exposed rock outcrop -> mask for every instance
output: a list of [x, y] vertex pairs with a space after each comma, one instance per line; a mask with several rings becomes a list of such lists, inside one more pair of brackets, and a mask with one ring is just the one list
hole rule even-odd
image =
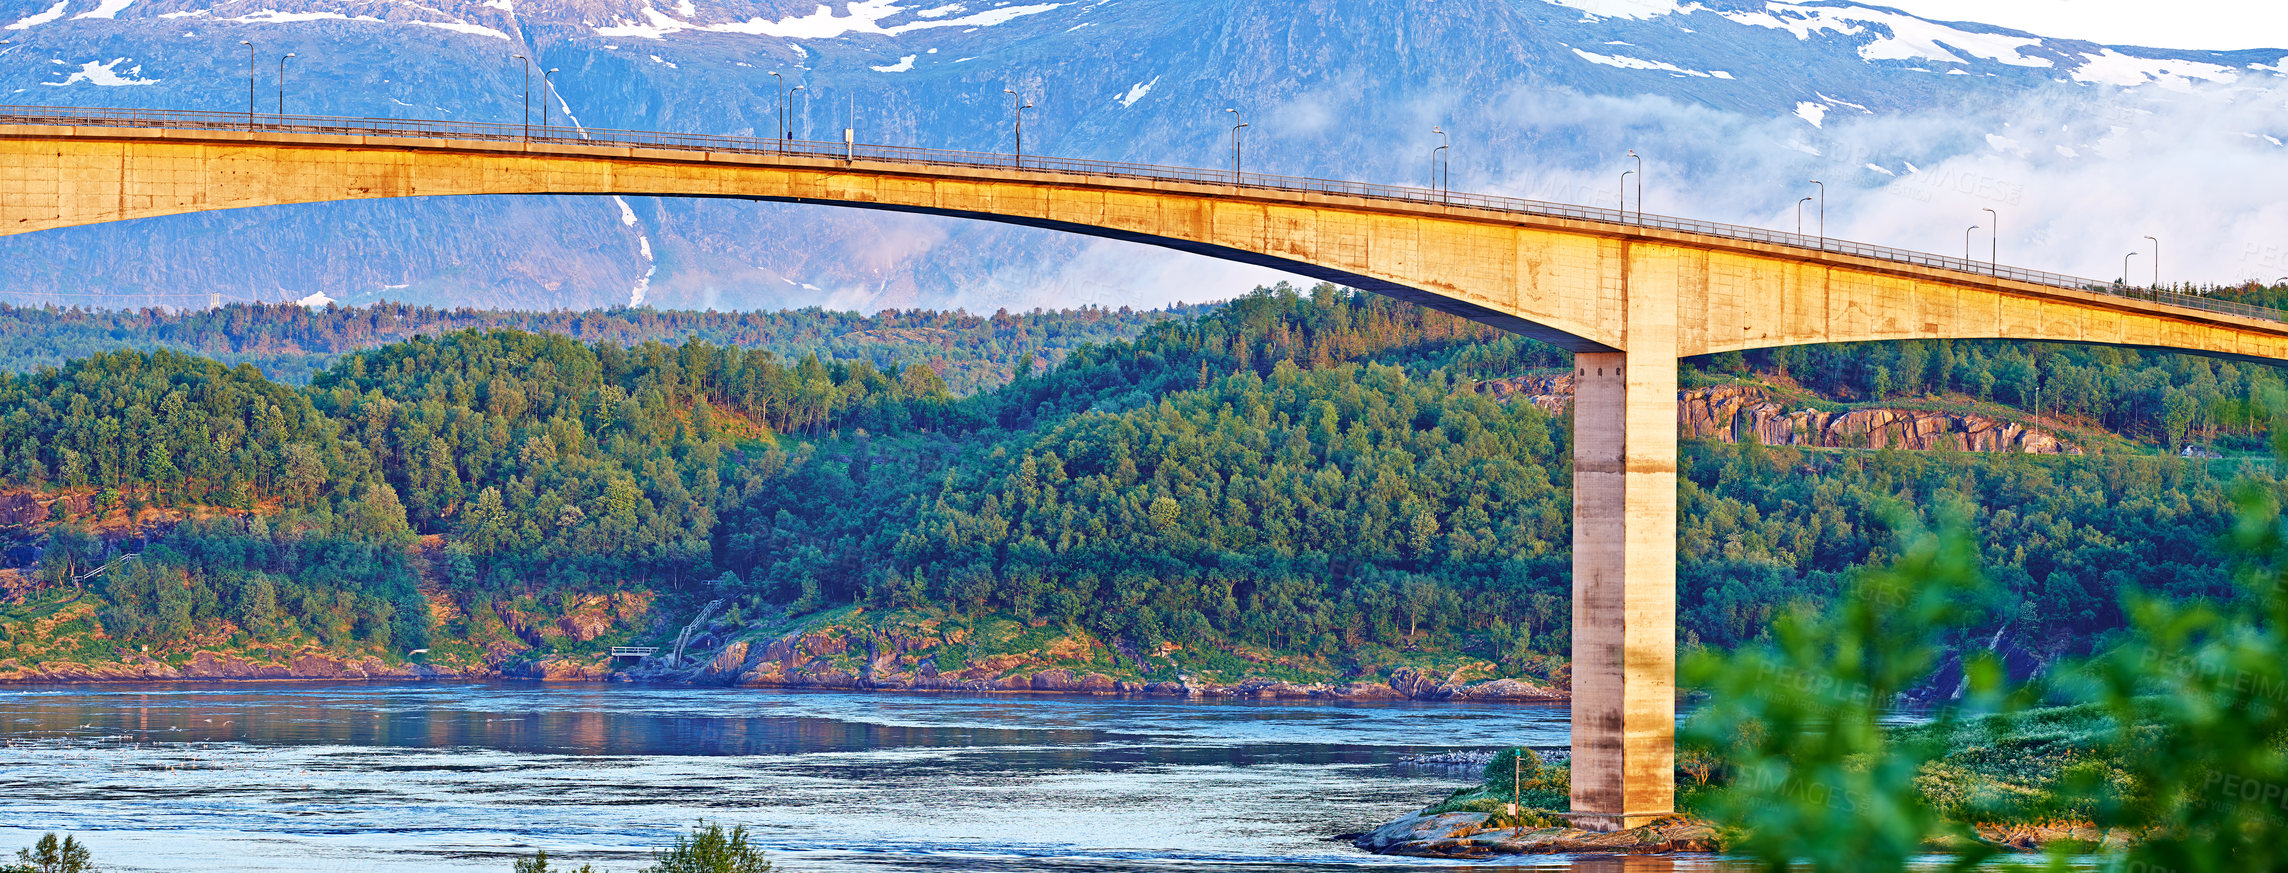
[[[1766, 388], [1750, 385], [1723, 385], [1678, 392], [1681, 437], [1732, 442], [1753, 441], [1764, 445], [1831, 448], [1892, 448], [1922, 450], [1949, 448], [1962, 451], [2082, 454], [2083, 449], [2046, 431], [1982, 414], [1893, 408], [1864, 408], [1838, 412], [1792, 407], [1772, 400]], [[1552, 413], [1561, 412], [1571, 404], [1575, 377], [1557, 374], [1480, 382], [1476, 390], [1498, 399], [1530, 403]]]

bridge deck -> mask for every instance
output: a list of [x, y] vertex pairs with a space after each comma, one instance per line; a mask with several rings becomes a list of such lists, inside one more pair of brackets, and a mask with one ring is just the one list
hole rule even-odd
[[175, 110], [24, 106], [0, 106], [0, 137], [23, 134], [26, 127], [119, 129], [393, 139], [408, 147], [468, 141], [578, 148], [656, 149], [833, 161], [859, 161], [1026, 171], [1294, 193], [1321, 194], [1483, 210], [1677, 232], [1800, 250], [1807, 254], [1842, 255], [2064, 289], [2138, 299], [2169, 306], [2288, 323], [2288, 312], [2201, 296], [1854, 241], [1665, 215], [1449, 190], [1162, 165], [884, 145], [486, 122], [341, 117]]

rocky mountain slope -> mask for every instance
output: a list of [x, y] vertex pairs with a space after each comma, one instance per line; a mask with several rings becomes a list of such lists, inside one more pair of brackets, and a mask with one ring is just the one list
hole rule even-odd
[[[1026, 114], [1027, 149], [1072, 156], [1216, 166], [1230, 161], [1232, 107], [1247, 119], [1246, 164], [1262, 171], [1420, 184], [1444, 128], [1455, 187], [1575, 202], [1611, 203], [1630, 148], [1646, 156], [1646, 209], [1788, 228], [1811, 177], [1826, 181], [1828, 233], [1947, 252], [1990, 206], [2002, 214], [2002, 260], [2103, 277], [2146, 232], [2169, 238], [2168, 279], [2226, 280], [2288, 272], [2288, 193], [2276, 167], [2288, 132], [2279, 51], [2200, 52], [2108, 47], [1970, 24], [1940, 24], [1863, 3], [1747, 0], [1378, 0], [1294, 3], [1283, 0], [983, 0], [912, 5], [894, 0], [223, 0], [11, 0], [1, 4], [0, 86], [18, 103], [277, 112], [518, 122], [528, 114], [526, 57], [532, 60], [530, 115], [587, 126], [770, 135], [784, 112], [792, 135], [985, 150], [1011, 147], [1012, 89], [1037, 106]], [[1133, 246], [970, 222], [801, 206], [606, 197], [526, 197], [305, 205], [175, 217], [0, 240], [0, 253], [21, 267], [0, 278], [0, 300], [200, 306], [211, 298], [384, 300], [496, 307], [1006, 306], [1145, 303], [1230, 296], [1265, 277], [1258, 271]], [[2233, 227], [2227, 234], [2169, 234], [2177, 228]]]

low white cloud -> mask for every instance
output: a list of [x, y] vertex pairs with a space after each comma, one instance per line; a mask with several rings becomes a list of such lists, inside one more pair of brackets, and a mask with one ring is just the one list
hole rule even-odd
[[[1999, 213], [2001, 260], [2007, 264], [2105, 280], [2117, 276], [2121, 257], [2151, 234], [2164, 240], [2163, 281], [2223, 283], [2288, 276], [2288, 173], [2281, 172], [2284, 149], [2265, 137], [2288, 132], [2288, 79], [2248, 76], [2235, 83], [2192, 83], [2190, 92], [2122, 91], [2059, 83], [1983, 109], [1839, 115], [1829, 111], [1816, 131], [1794, 116], [1761, 119], [1659, 97], [1586, 95], [1561, 89], [1521, 88], [1486, 104], [1482, 117], [1455, 121], [1466, 130], [1493, 126], [1502, 118], [1534, 118], [1530, 133], [1467, 143], [1477, 159], [1457, 145], [1456, 187], [1612, 208], [1629, 147], [1646, 156], [1645, 207], [1649, 212], [1793, 230], [1795, 201], [1818, 192], [1808, 179], [1825, 180], [1828, 235], [1903, 249], [1942, 253], [1959, 251], [1962, 228]], [[1398, 153], [1404, 183], [1420, 184], [1413, 154]], [[1529, 142], [1575, 144], [1566, 149], [1526, 147]]]

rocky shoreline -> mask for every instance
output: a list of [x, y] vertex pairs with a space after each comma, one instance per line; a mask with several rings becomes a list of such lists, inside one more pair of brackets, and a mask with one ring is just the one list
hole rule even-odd
[[431, 679], [484, 678], [488, 673], [473, 674], [421, 664], [390, 664], [376, 657], [348, 657], [317, 651], [302, 651], [281, 658], [255, 659], [241, 655], [197, 651], [182, 665], [171, 664], [142, 654], [107, 663], [41, 662], [29, 666], [15, 660], [0, 661], [0, 684], [49, 684], [184, 680], [209, 681], [309, 680], [318, 679]]
[[[915, 637], [824, 628], [789, 633], [759, 646], [746, 641], [732, 641], [685, 665], [645, 664], [613, 678], [722, 686], [897, 691], [936, 691], [1146, 695], [1188, 697], [1359, 701], [1522, 702], [1566, 702], [1570, 689], [1513, 678], [1501, 678], [1470, 682], [1457, 675], [1437, 676], [1409, 668], [1394, 669], [1386, 680], [1356, 680], [1344, 682], [1298, 682], [1258, 677], [1218, 683], [1183, 674], [1173, 681], [1145, 681], [1119, 678], [1103, 672], [991, 660], [944, 672]], [[535, 679], [587, 679], [581, 664], [534, 664]]]
[[517, 679], [551, 682], [650, 682], [721, 687], [1122, 695], [1293, 700], [1560, 703], [1571, 699], [1566, 684], [1451, 672], [1440, 674], [1409, 667], [1343, 681], [1298, 681], [1257, 676], [1230, 680], [1179, 673], [1175, 680], [1150, 681], [1092, 669], [1058, 666], [1058, 649], [964, 660], [959, 668], [940, 670], [939, 659], [947, 640], [893, 629], [828, 625], [790, 631], [762, 643], [707, 634], [687, 658], [663, 656], [632, 664], [616, 663], [604, 655], [523, 657], [498, 651], [481, 664], [441, 665], [387, 662], [372, 655], [341, 655], [312, 647], [294, 651], [221, 652], [205, 650], [165, 659], [123, 651], [116, 662], [97, 663], [0, 661], [0, 684], [212, 680]]
[[1490, 827], [1488, 813], [1457, 812], [1440, 814], [1418, 813], [1407, 815], [1364, 834], [1346, 835], [1359, 849], [1380, 854], [1453, 859], [1482, 859], [1497, 855], [1572, 854], [1636, 854], [1715, 853], [1722, 849], [1716, 831], [1710, 824], [1679, 816], [1634, 829], [1605, 833], [1566, 827], [1528, 828]]
[[832, 670], [782, 670], [748, 666], [737, 644], [708, 662], [684, 669], [616, 669], [603, 661], [551, 657], [472, 670], [413, 663], [389, 664], [376, 657], [344, 657], [317, 651], [264, 660], [201, 650], [179, 665], [144, 656], [100, 664], [0, 661], [0, 684], [61, 684], [152, 681], [375, 680], [513, 679], [548, 682], [653, 682], [709, 686], [845, 690], [1128, 695], [1211, 698], [1372, 701], [1479, 702], [1566, 702], [1569, 692], [1512, 678], [1464, 684], [1401, 669], [1384, 682], [1300, 683], [1260, 678], [1225, 684], [1192, 680], [1145, 682], [1118, 679], [1102, 673], [1052, 669], [993, 678], [966, 678], [935, 675], [875, 677]]

